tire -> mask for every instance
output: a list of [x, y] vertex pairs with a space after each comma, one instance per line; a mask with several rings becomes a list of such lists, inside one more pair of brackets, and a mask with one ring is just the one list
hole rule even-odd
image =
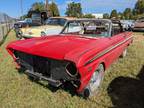
[[120, 57], [122, 58], [126, 57], [127, 53], [127, 48], [125, 49], [124, 50], [122, 53]]
[[89, 82], [89, 83], [85, 89], [84, 90], [83, 94], [84, 98], [88, 98], [95, 95], [97, 93], [95, 92], [99, 90], [97, 89], [99, 89], [104, 77], [104, 68], [103, 64], [100, 64], [96, 70], [93, 74], [90, 81]]
[[18, 39], [22, 39], [22, 31], [19, 29], [17, 29], [15, 30], [16, 34], [16, 38]]

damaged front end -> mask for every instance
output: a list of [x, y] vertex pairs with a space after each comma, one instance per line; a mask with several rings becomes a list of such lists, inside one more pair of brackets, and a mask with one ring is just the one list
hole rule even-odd
[[77, 88], [79, 88], [80, 84], [80, 76], [76, 67], [74, 63], [68, 61], [60, 60], [56, 60], [48, 58], [37, 56], [29, 54], [14, 50], [13, 53], [14, 58], [15, 58], [18, 65], [25, 70], [25, 73], [29, 76], [42, 80], [45, 80], [49, 82], [49, 84], [54, 85], [52, 86], [58, 87], [66, 82], [70, 82]]

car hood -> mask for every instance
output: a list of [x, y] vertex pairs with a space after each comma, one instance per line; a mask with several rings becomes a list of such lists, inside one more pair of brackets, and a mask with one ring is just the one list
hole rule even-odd
[[94, 39], [81, 37], [77, 36], [65, 36], [60, 35], [56, 36], [53, 36], [37, 38], [30, 39], [26, 40], [22, 40], [10, 43], [7, 48], [10, 49], [14, 49], [22, 52], [29, 53], [29, 54], [41, 56], [50, 58], [57, 59], [61, 60], [64, 59], [68, 60], [70, 58], [71, 61], [75, 61], [78, 56], [85, 52], [95, 46], [93, 45], [96, 44], [99, 39], [97, 38]]

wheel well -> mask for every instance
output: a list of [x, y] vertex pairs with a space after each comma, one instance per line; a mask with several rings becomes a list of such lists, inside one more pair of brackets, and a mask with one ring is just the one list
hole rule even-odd
[[106, 68], [106, 67], [104, 62], [101, 62], [103, 63], [99, 63], [103, 65], [104, 69], [105, 72]]

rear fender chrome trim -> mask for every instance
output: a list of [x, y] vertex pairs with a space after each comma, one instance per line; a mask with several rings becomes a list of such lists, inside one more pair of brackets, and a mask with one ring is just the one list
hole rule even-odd
[[88, 61], [84, 64], [85, 66], [91, 63], [100, 57], [111, 51], [117, 47], [121, 45], [127, 41], [132, 38], [132, 36], [119, 43], [103, 51], [99, 53], [90, 60]]

